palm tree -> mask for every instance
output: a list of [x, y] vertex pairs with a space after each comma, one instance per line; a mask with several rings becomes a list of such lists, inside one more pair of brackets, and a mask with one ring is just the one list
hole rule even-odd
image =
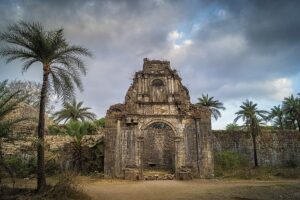
[[245, 123], [247, 128], [250, 129], [251, 137], [252, 135], [254, 162], [256, 168], [258, 165], [257, 155], [256, 140], [256, 136], [259, 134], [260, 130], [259, 123], [260, 125], [261, 120], [266, 118], [266, 116], [265, 115], [269, 112], [262, 110], [258, 110], [257, 105], [257, 104], [252, 102], [247, 99], [245, 102], [244, 101], [240, 107], [242, 109], [240, 110], [235, 113], [237, 116], [234, 120], [235, 124], [239, 119], [241, 119], [246, 122]]
[[82, 47], [69, 44], [64, 37], [62, 29], [47, 31], [38, 23], [29, 23], [23, 21], [9, 26], [7, 32], [0, 33], [0, 40], [10, 44], [10, 46], [6, 46], [0, 49], [0, 56], [7, 57], [7, 63], [18, 59], [23, 62], [23, 72], [28, 70], [33, 63], [40, 63], [43, 71], [43, 78], [41, 91], [39, 111], [38, 134], [37, 157], [37, 191], [43, 191], [46, 185], [44, 157], [44, 142], [45, 120], [45, 107], [49, 86], [53, 87], [56, 94], [64, 100], [72, 98], [74, 94], [75, 86], [81, 90], [82, 90], [82, 83], [80, 77], [81, 74], [86, 74], [86, 68], [80, 56], [91, 56], [91, 53], [86, 49]]
[[284, 112], [290, 116], [293, 120], [297, 122], [299, 133], [300, 131], [300, 95], [299, 97], [295, 97], [292, 95], [289, 97], [284, 98], [283, 104], [283, 108]]
[[238, 124], [234, 123], [231, 123], [226, 125], [226, 130], [229, 131], [238, 131], [242, 130], [242, 126], [241, 128]]
[[283, 123], [284, 117], [284, 113], [282, 108], [279, 104], [278, 106], [273, 106], [275, 107], [271, 108], [271, 111], [268, 117], [268, 118], [273, 119], [275, 118], [274, 125], [278, 127], [283, 130], [284, 128]]
[[223, 103], [218, 100], [214, 100], [214, 97], [209, 97], [207, 93], [207, 95], [202, 94], [202, 97], [197, 100], [200, 101], [196, 104], [198, 105], [206, 107], [211, 111], [212, 115], [216, 121], [219, 118], [217, 117], [221, 117], [221, 112], [218, 110], [225, 110]]
[[[9, 137], [9, 134], [12, 130], [13, 125], [25, 120], [28, 120], [28, 118], [23, 118], [19, 117], [11, 119], [7, 118], [7, 116], [17, 109], [19, 104], [24, 101], [26, 100], [27, 96], [23, 95], [24, 96], [20, 96], [20, 90], [13, 92], [8, 91], [6, 87], [7, 83], [7, 80], [0, 82], [0, 167], [4, 168], [10, 175], [14, 183], [13, 175], [14, 177], [13, 173], [7, 165], [6, 165], [2, 156], [2, 138], [7, 137]], [[1, 181], [1, 176], [0, 178], [0, 183]]]
[[82, 101], [78, 103], [77, 103], [75, 99], [70, 103], [71, 102], [66, 102], [61, 110], [55, 113], [54, 112], [55, 121], [59, 122], [65, 120], [64, 123], [65, 123], [70, 120], [77, 121], [79, 120], [84, 121], [87, 119], [93, 120], [97, 117], [96, 116], [94, 113], [87, 111], [91, 108], [87, 107], [82, 107], [83, 103]]
[[71, 120], [66, 126], [67, 134], [73, 138], [73, 165], [79, 172], [82, 171], [83, 160], [82, 151], [82, 142], [83, 136], [88, 134], [88, 129], [90, 125], [89, 122], [85, 122], [73, 121]]

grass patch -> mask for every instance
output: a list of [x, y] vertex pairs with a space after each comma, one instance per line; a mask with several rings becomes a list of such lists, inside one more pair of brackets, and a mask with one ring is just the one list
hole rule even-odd
[[252, 167], [251, 165], [245, 156], [236, 152], [226, 151], [222, 151], [224, 152], [219, 152], [215, 154], [215, 177], [218, 178], [248, 179], [269, 180], [281, 178], [290, 179], [296, 179], [300, 178], [300, 167], [293, 162], [288, 162], [286, 166], [280, 167]]

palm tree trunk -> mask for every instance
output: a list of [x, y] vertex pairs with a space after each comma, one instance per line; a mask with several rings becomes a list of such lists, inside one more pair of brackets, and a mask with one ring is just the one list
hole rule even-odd
[[45, 65], [44, 64], [43, 70], [44, 74], [43, 75], [43, 82], [41, 91], [40, 104], [39, 116], [38, 129], [38, 134], [37, 155], [37, 189], [38, 191], [42, 191], [45, 189], [46, 185], [45, 171], [44, 150], [44, 141], [45, 121], [45, 107], [47, 94], [48, 86], [48, 82], [49, 68]]
[[256, 134], [258, 130], [257, 131], [257, 126], [254, 119], [251, 119], [251, 133], [253, 145], [253, 149], [254, 163], [255, 167], [258, 167], [257, 150], [256, 143]]
[[252, 133], [252, 137], [253, 147], [253, 151], [254, 155], [253, 153], [254, 159], [254, 163], [255, 167], [258, 167], [257, 150], [256, 143], [256, 137], [255, 133]]
[[279, 117], [280, 129], [283, 130], [285, 128], [283, 126], [282, 117]]

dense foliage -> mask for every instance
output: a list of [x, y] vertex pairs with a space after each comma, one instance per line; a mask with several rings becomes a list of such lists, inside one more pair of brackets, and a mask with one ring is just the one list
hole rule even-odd
[[83, 107], [83, 103], [82, 101], [78, 103], [77, 102], [74, 98], [72, 101], [73, 102], [65, 102], [62, 109], [54, 113], [54, 117], [56, 122], [59, 122], [64, 121], [64, 123], [65, 123], [71, 120], [72, 121], [76, 121], [81, 120], [79, 121], [84, 121], [88, 119], [90, 120], [94, 120], [96, 117], [96, 115], [88, 110], [90, 110], [90, 108], [88, 107]]

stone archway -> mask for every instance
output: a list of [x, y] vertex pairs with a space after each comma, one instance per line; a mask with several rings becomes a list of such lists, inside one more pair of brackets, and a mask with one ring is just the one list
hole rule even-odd
[[171, 173], [175, 173], [175, 134], [171, 126], [166, 123], [162, 122], [153, 122], [145, 127], [143, 130], [143, 157], [142, 155], [143, 163], [143, 168], [146, 170], [162, 170], [167, 171]]

